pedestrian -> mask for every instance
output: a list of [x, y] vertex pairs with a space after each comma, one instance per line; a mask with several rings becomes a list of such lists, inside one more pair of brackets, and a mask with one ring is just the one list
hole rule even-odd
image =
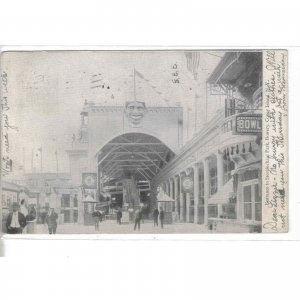
[[140, 208], [136, 209], [134, 216], [135, 218], [135, 222], [134, 229], [135, 231], [137, 226], [139, 231], [140, 229], [141, 213], [140, 209], [138, 209]]
[[54, 208], [50, 208], [48, 214], [46, 216], [46, 222], [48, 226], [49, 235], [50, 234], [56, 234], [57, 224], [58, 215], [57, 214], [54, 210]]
[[36, 210], [33, 204], [28, 207], [28, 213], [26, 217], [27, 225], [25, 229], [26, 229], [26, 233], [35, 233], [35, 226], [37, 214]]
[[34, 205], [31, 205], [29, 208], [27, 216], [25, 216], [27, 221], [32, 221], [36, 220], [37, 214], [36, 210]]
[[162, 207], [160, 207], [159, 217], [161, 226], [161, 228], [163, 228], [164, 222], [164, 212]]
[[120, 207], [117, 212], [117, 224], [121, 225], [122, 213], [122, 211]]
[[25, 219], [28, 214], [28, 209], [24, 199], [22, 199], [20, 203], [20, 211], [25, 217]]
[[158, 226], [158, 221], [159, 211], [157, 207], [156, 207], [153, 212], [154, 223], [154, 227], [157, 226]]
[[99, 221], [102, 222], [104, 218], [103, 215], [104, 217], [104, 212], [103, 211], [99, 211]]
[[19, 213], [20, 205], [16, 202], [14, 202], [12, 206], [13, 208], [13, 212], [9, 213], [7, 217], [6, 224], [7, 233], [12, 234], [21, 234], [23, 230], [26, 225], [26, 219], [24, 215], [20, 212]]
[[92, 214], [92, 215], [94, 222], [95, 230], [98, 231], [99, 231], [100, 214], [100, 212], [98, 211], [94, 211]]

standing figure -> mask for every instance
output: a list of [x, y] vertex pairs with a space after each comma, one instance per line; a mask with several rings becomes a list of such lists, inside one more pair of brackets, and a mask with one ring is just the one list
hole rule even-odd
[[135, 222], [134, 229], [135, 231], [137, 226], [139, 231], [140, 229], [140, 224], [141, 216], [141, 212], [139, 208], [137, 209], [136, 209], [134, 217], [135, 217]]
[[92, 214], [92, 215], [94, 222], [95, 230], [98, 231], [99, 231], [100, 213], [101, 214], [99, 211], [94, 211]]
[[46, 216], [46, 222], [48, 226], [49, 235], [50, 234], [56, 234], [57, 224], [58, 215], [57, 214], [54, 210], [54, 208], [50, 208], [50, 209], [47, 215]]
[[120, 207], [117, 212], [117, 224], [121, 225], [122, 213], [122, 211]]
[[28, 210], [24, 199], [22, 199], [20, 203], [21, 204], [20, 207], [20, 211], [25, 217], [25, 219], [28, 213]]
[[154, 224], [154, 226], [158, 226], [158, 221], [159, 211], [157, 207], [156, 207], [153, 212]]
[[163, 228], [164, 222], [164, 212], [162, 207], [160, 207], [159, 217], [161, 226], [161, 228]]
[[13, 205], [13, 212], [9, 213], [7, 217], [6, 223], [7, 233], [12, 234], [21, 234], [23, 230], [23, 229], [26, 225], [26, 219], [24, 215], [20, 212], [19, 213], [20, 205], [16, 202], [14, 202]]

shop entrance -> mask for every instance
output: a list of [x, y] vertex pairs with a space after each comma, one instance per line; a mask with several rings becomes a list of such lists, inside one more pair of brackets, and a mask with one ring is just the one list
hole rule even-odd
[[175, 155], [173, 151], [164, 143], [155, 137], [148, 134], [137, 132], [122, 134], [113, 139], [97, 152], [98, 177], [99, 181], [98, 188], [99, 195], [104, 191], [109, 192], [117, 187], [118, 184], [124, 188], [119, 191], [122, 197], [121, 205], [123, 210], [131, 212], [138, 207], [147, 213], [157, 204], [156, 193], [156, 187], [152, 186], [151, 182], [164, 167]]
[[247, 181], [246, 181], [242, 183], [243, 212], [243, 216], [244, 220], [257, 221], [261, 221], [262, 217], [262, 213], [261, 192], [261, 188], [258, 179]]

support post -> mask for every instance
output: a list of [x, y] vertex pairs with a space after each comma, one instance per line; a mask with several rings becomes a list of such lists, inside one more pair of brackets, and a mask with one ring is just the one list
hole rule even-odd
[[203, 163], [204, 165], [204, 223], [207, 227], [208, 223], [208, 201], [210, 192], [209, 191], [210, 186], [209, 179], [210, 181], [209, 174], [209, 161], [208, 159], [204, 159]]
[[193, 166], [194, 172], [194, 223], [197, 224], [198, 222], [198, 214], [199, 196], [199, 165], [197, 164], [195, 164], [194, 168]]

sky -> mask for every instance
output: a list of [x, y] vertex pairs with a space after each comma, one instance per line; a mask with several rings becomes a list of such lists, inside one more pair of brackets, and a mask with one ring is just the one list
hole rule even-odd
[[[195, 80], [192, 73], [188, 71], [186, 57], [184, 51], [57, 51], [38, 51], [34, 52], [18, 52], [4, 53], [2, 57], [2, 67], [8, 74], [9, 123], [18, 127], [18, 130], [9, 130], [10, 155], [16, 167], [25, 165], [25, 172], [32, 172], [31, 160], [33, 156], [33, 166], [37, 172], [41, 172], [41, 153], [37, 150], [42, 147], [43, 163], [43, 172], [56, 172], [56, 150], [58, 159], [59, 172], [69, 172], [69, 163], [66, 150], [71, 148], [72, 135], [78, 133], [80, 122], [80, 113], [85, 100], [104, 105], [113, 105], [124, 106], [125, 102], [133, 100], [134, 96], [134, 84], [133, 75], [135, 70], [140, 74], [136, 78], [136, 100], [145, 102], [147, 106], [182, 106], [184, 110], [184, 141], [188, 139], [187, 135], [193, 129], [185, 127], [194, 123], [195, 94], [203, 93], [199, 79]], [[201, 52], [198, 78], [207, 78], [222, 57], [223, 52]], [[217, 108], [217, 104], [210, 100], [208, 112], [211, 116]], [[178, 76], [173, 76], [175, 65]], [[173, 79], [179, 79], [179, 83], [172, 83]], [[186, 122], [188, 116], [191, 122]]]

